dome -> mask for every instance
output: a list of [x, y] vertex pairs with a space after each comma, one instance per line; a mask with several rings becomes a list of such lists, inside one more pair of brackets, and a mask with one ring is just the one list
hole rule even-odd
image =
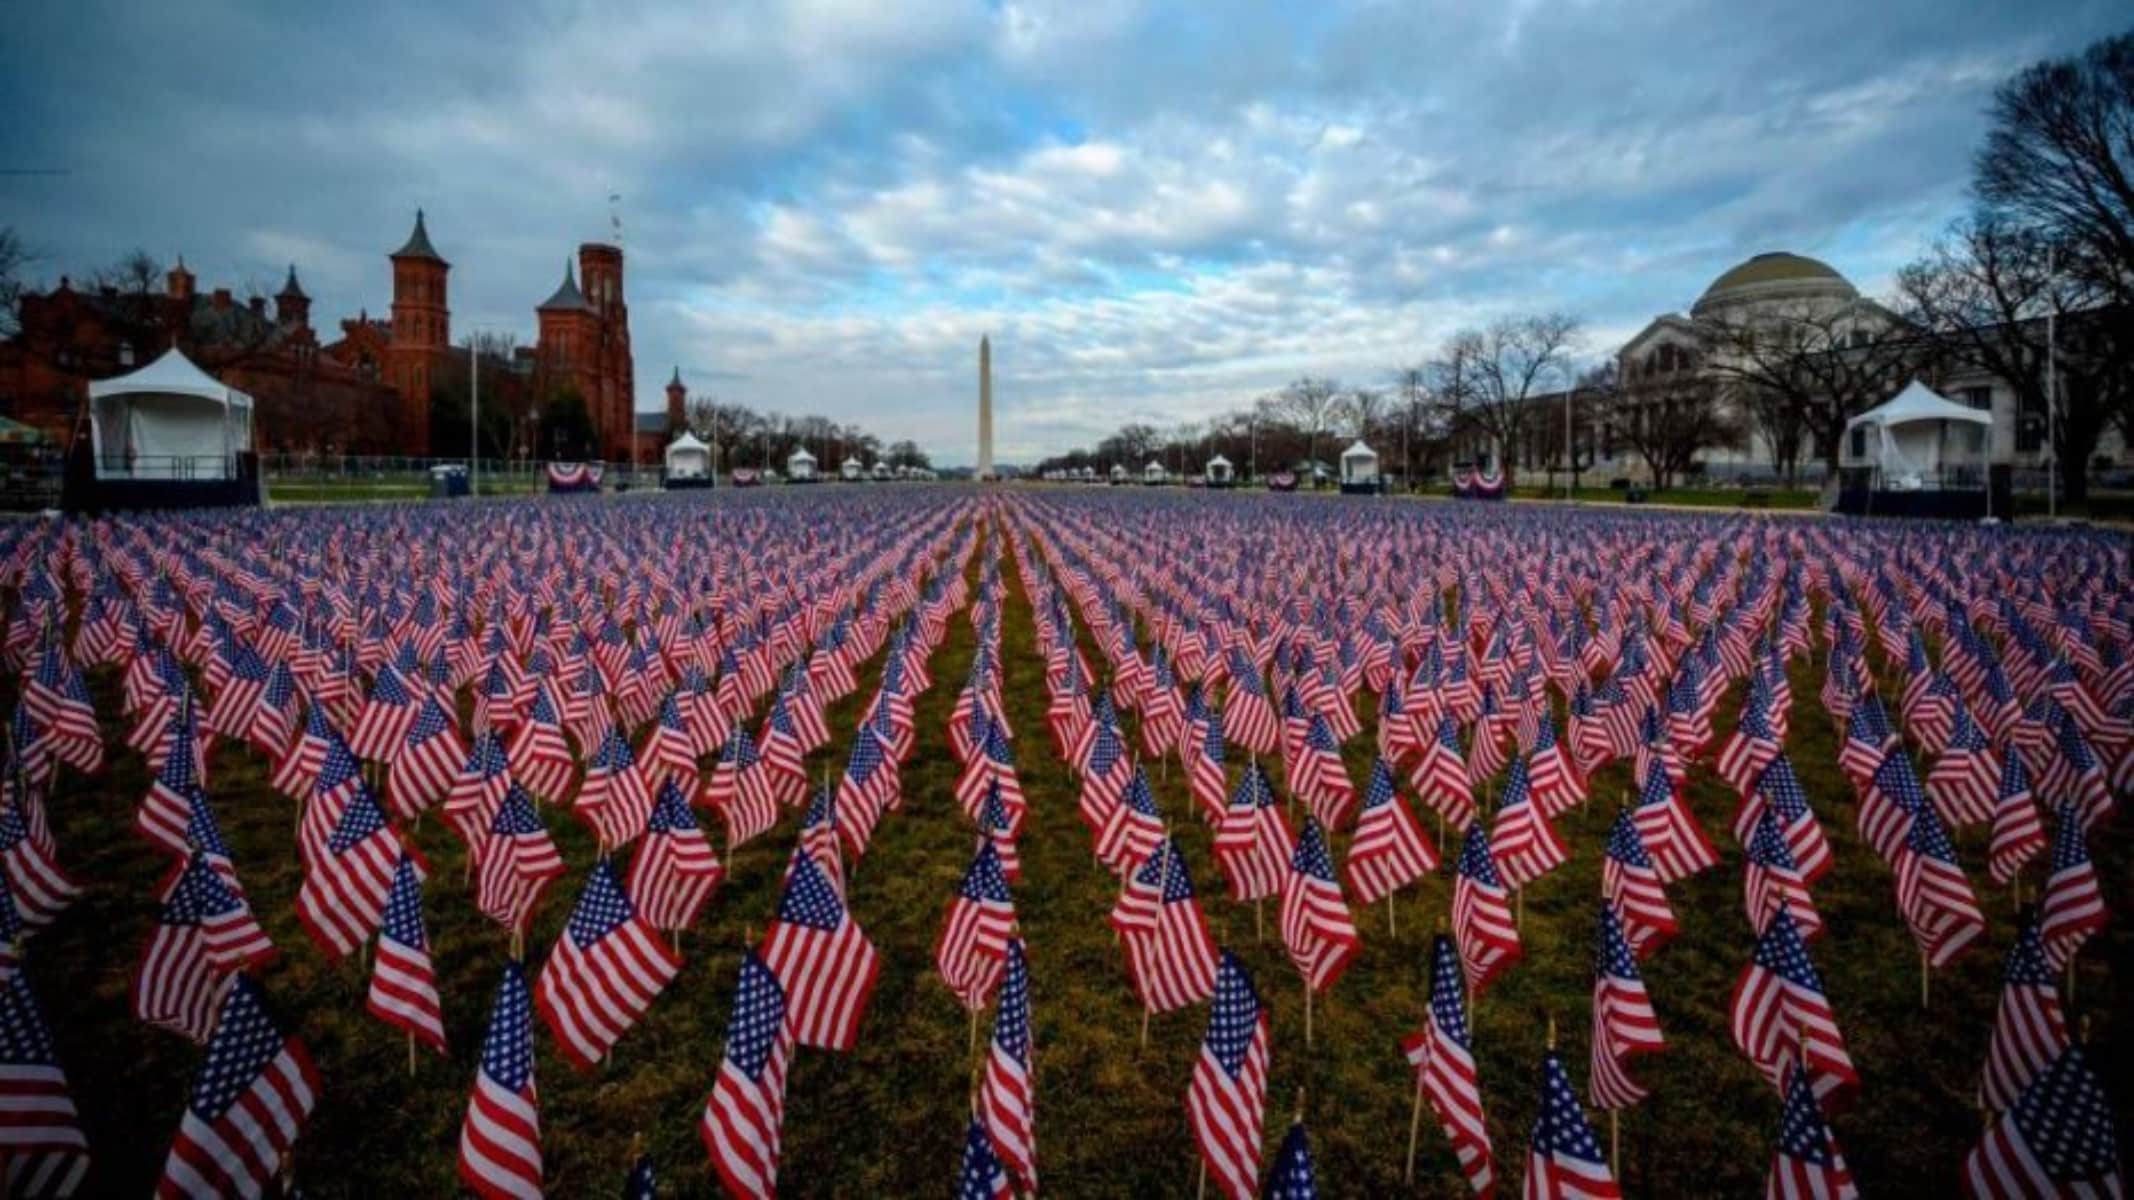
[[1858, 298], [1857, 290], [1836, 270], [1817, 259], [1785, 252], [1768, 252], [1755, 255], [1726, 271], [1711, 284], [1693, 306], [1692, 313], [1697, 316], [1757, 301], [1811, 299], [1849, 301]]

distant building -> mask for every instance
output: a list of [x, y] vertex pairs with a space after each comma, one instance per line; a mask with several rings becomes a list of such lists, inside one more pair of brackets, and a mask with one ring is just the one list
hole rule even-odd
[[[433, 246], [421, 211], [412, 232], [393, 253], [390, 318], [372, 319], [366, 310], [339, 322], [340, 337], [323, 345], [311, 323], [310, 301], [292, 264], [270, 311], [263, 295], [237, 301], [226, 286], [203, 294], [181, 258], [161, 283], [76, 289], [67, 278], [50, 291], [23, 295], [19, 334], [0, 344], [0, 412], [64, 441], [70, 437], [90, 381], [128, 372], [174, 345], [214, 376], [254, 396], [257, 446], [264, 452], [456, 457], [465, 446], [431, 446], [432, 405], [446, 396], [463, 396], [468, 386], [468, 350], [452, 343], [449, 301], [450, 264]], [[511, 355], [485, 353], [479, 370], [482, 411], [512, 419], [511, 455], [547, 459], [553, 448], [537, 429], [540, 407], [571, 393], [583, 400], [599, 457], [627, 462], [635, 447], [633, 376], [620, 247], [585, 242], [556, 292], [537, 309], [537, 341]]]

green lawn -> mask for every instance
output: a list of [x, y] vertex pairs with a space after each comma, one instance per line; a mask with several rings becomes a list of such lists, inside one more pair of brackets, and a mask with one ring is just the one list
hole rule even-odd
[[[1039, 1167], [1047, 1192], [1064, 1196], [1188, 1195], [1195, 1170], [1181, 1103], [1205, 1019], [1202, 1007], [1155, 1018], [1149, 1048], [1136, 1047], [1140, 1015], [1104, 917], [1116, 893], [1075, 813], [1075, 790], [1043, 731], [1045, 699], [1029, 609], [1011, 567], [1003, 633], [1005, 692], [1031, 812], [1016, 899], [1033, 962]], [[931, 663], [936, 685], [917, 704], [919, 748], [903, 773], [903, 801], [852, 873], [851, 905], [883, 954], [884, 968], [855, 1053], [798, 1052], [787, 1108], [784, 1181], [787, 1195], [900, 1196], [948, 1191], [961, 1143], [972, 1067], [966, 1017], [933, 972], [930, 950], [974, 839], [954, 800], [944, 721], [974, 653], [967, 609]], [[425, 900], [453, 1053], [409, 1064], [402, 1036], [363, 1013], [364, 969], [326, 961], [296, 922], [295, 807], [267, 787], [262, 760], [224, 745], [213, 757], [209, 787], [253, 903], [283, 954], [263, 980], [272, 1003], [311, 1047], [325, 1095], [294, 1157], [297, 1182], [312, 1196], [440, 1196], [454, 1193], [455, 1142], [506, 938], [475, 910], [458, 841], [434, 818], [413, 832], [434, 867]], [[2007, 892], [1981, 894], [1992, 925], [1979, 947], [1935, 978], [1932, 1006], [1920, 1011], [1916, 951], [1893, 905], [1893, 878], [1853, 834], [1854, 802], [1836, 770], [1833, 729], [1815, 701], [1819, 671], [1798, 667], [1791, 750], [1839, 860], [1815, 894], [1831, 930], [1813, 949], [1865, 1085], [1859, 1105], [1835, 1123], [1864, 1195], [1948, 1193], [1978, 1126], [1969, 1101], [1996, 998], [1999, 961], [2014, 932]], [[1275, 1009], [1269, 1149], [1300, 1086], [1328, 1195], [1467, 1195], [1443, 1139], [1426, 1119], [1415, 1189], [1399, 1186], [1412, 1083], [1396, 1043], [1425, 1018], [1429, 937], [1448, 912], [1449, 882], [1442, 874], [1397, 897], [1397, 937], [1382, 906], [1357, 915], [1365, 944], [1352, 969], [1317, 1006], [1315, 1047], [1304, 1046], [1301, 984], [1280, 948], [1274, 902], [1256, 939], [1254, 911], [1223, 899], [1209, 839], [1175, 769], [1158, 781], [1217, 938], [1240, 952]], [[194, 1046], [131, 1019], [127, 994], [164, 864], [130, 825], [148, 781], [138, 755], [120, 749], [105, 776], [85, 781], [64, 768], [51, 808], [62, 860], [90, 885], [88, 895], [30, 946], [28, 972], [50, 1018], [97, 1161], [91, 1194], [142, 1195], [153, 1184], [200, 1056]], [[659, 1163], [665, 1195], [716, 1192], [694, 1124], [718, 1059], [743, 938], [768, 924], [797, 822], [790, 813], [780, 828], [731, 857], [732, 874], [683, 943], [685, 970], [600, 1071], [580, 1075], [536, 1032], [545, 1165], [551, 1195], [586, 1196], [619, 1189], [635, 1134]], [[1654, 1096], [1622, 1121], [1623, 1176], [1630, 1195], [1751, 1195], [1759, 1189], [1778, 1122], [1779, 1101], [1730, 1044], [1727, 995], [1752, 946], [1741, 908], [1739, 855], [1725, 831], [1733, 795], [1699, 768], [1692, 803], [1722, 854], [1722, 867], [1669, 889], [1685, 932], [1644, 968], [1671, 1049], [1633, 1068]], [[1519, 1184], [1545, 1022], [1554, 1017], [1574, 1080], [1585, 1081], [1590, 959], [1603, 832], [1627, 786], [1627, 763], [1600, 773], [1592, 805], [1562, 823], [1574, 858], [1524, 901], [1525, 958], [1481, 1000], [1476, 1018], [1477, 1054], [1504, 1195]], [[2115, 1086], [2123, 1130], [2134, 1098], [2127, 981], [2131, 935], [2124, 910], [2079, 961], [2078, 1010], [2096, 1015], [2103, 1076]], [[544, 815], [573, 871], [547, 896], [527, 943], [535, 965], [556, 937], [596, 848], [579, 822], [551, 809]], [[810, 772], [837, 771], [880, 659], [829, 716], [836, 744], [810, 758]], [[2108, 896], [2123, 897], [2129, 857], [2123, 822], [2096, 839]], [[108, 732], [118, 736], [116, 677], [99, 671], [92, 684]], [[1959, 842], [1966, 869], [1983, 888], [1984, 839], [1976, 830]], [[1345, 753], [1360, 786], [1370, 758], [1368, 732]]]

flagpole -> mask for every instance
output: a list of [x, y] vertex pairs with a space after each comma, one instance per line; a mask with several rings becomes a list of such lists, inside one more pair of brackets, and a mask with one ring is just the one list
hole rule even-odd
[[1414, 1169], [1419, 1137], [1419, 1129], [1424, 1097], [1424, 1084], [1423, 1073], [1418, 1069], [1414, 1088], [1403, 1179], [1404, 1185], [1413, 1185]]

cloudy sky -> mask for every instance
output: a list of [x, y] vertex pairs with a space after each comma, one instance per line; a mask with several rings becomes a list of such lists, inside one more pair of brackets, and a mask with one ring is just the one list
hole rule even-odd
[[2129, 22], [2118, 4], [1928, 0], [1360, 2], [1151, 4], [1128, 0], [859, 0], [285, 4], [147, 0], [21, 0], [0, 34], [0, 216], [40, 252], [42, 276], [91, 269], [139, 245], [165, 259], [182, 252], [207, 285], [274, 287], [294, 260], [323, 323], [389, 304], [388, 252], [422, 205], [451, 273], [453, 325], [533, 333], [533, 316], [578, 241], [607, 235], [610, 193], [621, 194], [640, 408], [655, 409], [670, 366], [723, 399], [862, 422], [888, 438], [915, 437], [946, 464], [971, 461], [977, 338], [993, 335], [1000, 456], [1008, 462], [1066, 449], [1134, 418], [1169, 425], [1233, 407], [1306, 371], [1377, 384], [1461, 326], [1509, 312], [1562, 308], [1587, 321], [1586, 352], [1598, 355], [1753, 251], [1781, 248], [1823, 257], [1871, 292], [1960, 209], [1991, 86], [2030, 59], [2070, 51]]

